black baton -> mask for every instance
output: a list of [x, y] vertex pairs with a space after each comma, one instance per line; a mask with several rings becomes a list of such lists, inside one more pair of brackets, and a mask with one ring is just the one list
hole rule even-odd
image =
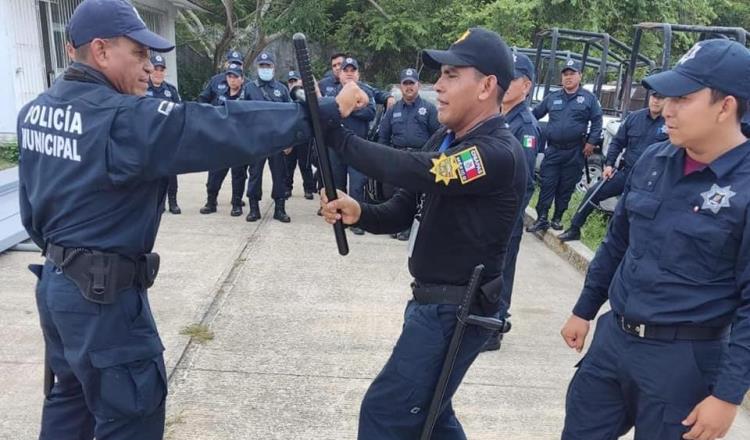
[[[314, 138], [317, 149], [321, 176], [328, 201], [337, 200], [337, 193], [331, 169], [331, 163], [327, 148], [324, 143], [324, 138], [319, 116], [319, 107], [305, 34], [297, 33], [293, 37], [293, 42], [307, 104], [312, 122]], [[344, 226], [340, 219], [333, 225], [338, 249], [340, 255], [347, 255], [349, 251]]]
[[505, 334], [510, 328], [509, 322], [490, 317], [470, 315], [470, 308], [479, 289], [484, 265], [479, 264], [474, 269], [461, 305], [458, 310], [457, 321], [432, 398], [426, 420], [421, 433], [420, 440], [430, 440], [438, 417], [440, 415], [444, 397], [458, 354], [465, 331], [468, 325], [475, 325]]

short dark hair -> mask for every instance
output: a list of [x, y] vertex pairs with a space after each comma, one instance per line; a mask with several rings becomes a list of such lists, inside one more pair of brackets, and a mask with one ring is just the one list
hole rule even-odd
[[715, 89], [710, 89], [711, 93], [711, 102], [712, 104], [724, 99], [729, 96], [732, 96], [737, 102], [737, 112], [736, 116], [738, 121], [742, 121], [743, 117], [748, 110], [750, 103], [746, 100], [733, 95], [731, 95]]
[[330, 56], [330, 60], [332, 61], [337, 58], [346, 58], [347, 54], [342, 52], [335, 52]]

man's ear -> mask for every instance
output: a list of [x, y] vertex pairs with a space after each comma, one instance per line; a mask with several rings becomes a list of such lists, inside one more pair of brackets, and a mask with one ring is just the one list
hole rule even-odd
[[481, 84], [481, 88], [480, 93], [478, 97], [480, 101], [484, 101], [490, 99], [495, 99], [495, 90], [499, 88], [497, 81], [496, 75], [487, 75], [482, 79]]

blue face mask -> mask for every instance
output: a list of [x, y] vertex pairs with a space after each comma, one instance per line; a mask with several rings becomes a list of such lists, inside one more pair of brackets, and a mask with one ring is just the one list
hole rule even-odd
[[272, 68], [258, 68], [258, 76], [260, 80], [265, 81], [269, 81], [273, 80], [274, 74], [274, 69]]

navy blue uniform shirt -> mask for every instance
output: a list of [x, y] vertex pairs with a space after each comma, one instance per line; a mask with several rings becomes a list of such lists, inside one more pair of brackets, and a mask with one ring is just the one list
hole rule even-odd
[[586, 320], [593, 319], [602, 305], [609, 299], [612, 309], [629, 320], [652, 325], [691, 325], [715, 327], [733, 325], [728, 350], [722, 357], [722, 365], [712, 394], [721, 400], [739, 404], [750, 387], [750, 191], [750, 141], [730, 150], [700, 171], [684, 175], [685, 150], [666, 142], [651, 145], [634, 166], [614, 214], [607, 234], [589, 268], [581, 295], [572, 313]]
[[322, 96], [327, 97], [335, 97], [338, 93], [340, 86], [338, 79], [331, 74], [330, 76], [326, 76], [319, 81], [318, 85], [321, 92]]
[[215, 75], [209, 80], [203, 90], [196, 99], [198, 103], [209, 103], [215, 105], [219, 105], [219, 97], [226, 94], [229, 87], [226, 78], [226, 73], [222, 72]]
[[549, 113], [549, 121], [545, 129], [545, 135], [548, 145], [565, 148], [581, 147], [587, 142], [595, 145], [601, 140], [602, 126], [602, 111], [598, 99], [590, 92], [581, 87], [575, 93], [569, 94], [562, 89], [549, 93], [533, 110], [533, 115], [539, 120]]
[[648, 108], [644, 108], [629, 114], [619, 128], [615, 136], [611, 141], [608, 148], [606, 160], [606, 165], [610, 166], [614, 166], [619, 155], [625, 149], [622, 160], [624, 169], [630, 169], [650, 145], [668, 140], [668, 136], [664, 119], [660, 115], [656, 118], [652, 118]]
[[506, 120], [514, 137], [519, 141], [523, 148], [526, 158], [528, 175], [527, 192], [529, 196], [534, 192], [535, 186], [535, 170], [538, 147], [541, 137], [541, 131], [538, 123], [525, 100], [518, 104], [505, 115]]
[[[526, 163], [522, 149], [509, 130], [504, 118], [498, 115], [483, 122], [461, 138], [452, 140], [444, 152], [437, 151], [446, 135], [446, 128], [439, 129], [420, 151], [399, 150], [354, 137], [351, 132], [340, 128], [332, 131], [332, 145], [342, 156], [343, 160], [367, 175], [400, 188], [390, 200], [378, 205], [362, 204], [362, 214], [357, 226], [374, 233], [395, 233], [409, 228], [416, 217], [420, 222], [409, 257], [409, 271], [418, 282], [425, 284], [466, 285], [474, 267], [480, 263], [485, 265], [484, 278], [491, 279], [500, 277], [511, 231], [517, 219], [526, 189], [527, 178]], [[499, 289], [487, 295], [499, 296]]]
[[[100, 72], [75, 62], [54, 85], [20, 110], [17, 125], [19, 148], [19, 192], [22, 223], [36, 244], [42, 247], [48, 242], [70, 248], [80, 247], [134, 256], [152, 251], [160, 220], [169, 176], [192, 172], [226, 168], [271, 155], [289, 146], [307, 141], [311, 136], [307, 112], [300, 104], [233, 101], [219, 107], [191, 102], [179, 104], [159, 99], [126, 95], [117, 92]], [[323, 118], [339, 117], [335, 102], [325, 98], [321, 103]]]
[[146, 96], [167, 100], [177, 103], [181, 102], [181, 98], [175, 86], [165, 81], [161, 85], [157, 87], [149, 80], [149, 85], [146, 94]]
[[258, 79], [246, 83], [245, 90], [245, 99], [262, 101], [263, 100], [273, 102], [290, 102], [291, 100], [288, 88], [280, 82], [275, 80], [269, 81], [264, 81]]
[[381, 121], [378, 136], [379, 143], [401, 148], [410, 148], [417, 149], [422, 147], [425, 143], [440, 127], [437, 117], [437, 109], [433, 104], [418, 96], [413, 103], [407, 104], [402, 98], [392, 108], [387, 110]]

